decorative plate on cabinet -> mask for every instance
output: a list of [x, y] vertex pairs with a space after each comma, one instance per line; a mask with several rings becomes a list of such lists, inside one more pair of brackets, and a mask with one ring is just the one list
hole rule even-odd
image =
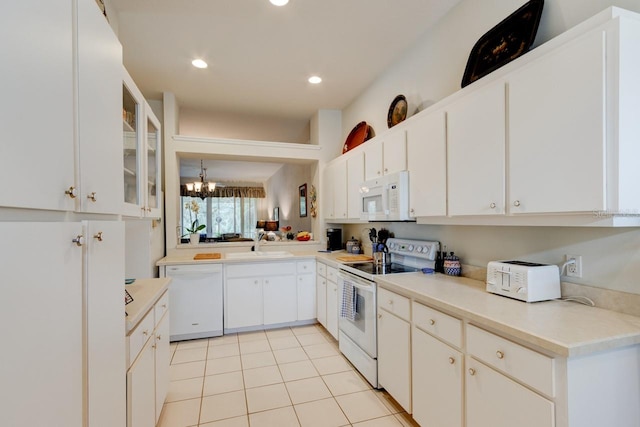
[[528, 52], [535, 39], [544, 5], [544, 0], [530, 0], [482, 36], [472, 48], [464, 73], [461, 86], [464, 87]]
[[408, 103], [404, 95], [399, 95], [394, 98], [389, 108], [387, 120], [388, 128], [390, 128], [405, 120], [407, 116]]
[[368, 125], [364, 120], [355, 126], [350, 133], [347, 138], [343, 147], [343, 154], [375, 136], [375, 132], [374, 132], [372, 127]]

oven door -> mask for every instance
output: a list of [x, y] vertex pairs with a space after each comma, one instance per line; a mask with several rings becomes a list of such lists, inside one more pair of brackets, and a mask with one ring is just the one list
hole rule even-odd
[[353, 320], [348, 316], [344, 316], [343, 310], [339, 308], [339, 329], [372, 358], [377, 358], [376, 303], [376, 283], [359, 277], [341, 270], [338, 272], [338, 303], [339, 307], [343, 306], [343, 297], [345, 290], [345, 283], [352, 284], [354, 291], [355, 313]]

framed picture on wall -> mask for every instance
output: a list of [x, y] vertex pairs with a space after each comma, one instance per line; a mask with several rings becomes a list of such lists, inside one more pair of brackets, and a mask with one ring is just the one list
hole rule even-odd
[[307, 215], [307, 185], [306, 183], [300, 186], [299, 187], [299, 209], [300, 217], [306, 217]]

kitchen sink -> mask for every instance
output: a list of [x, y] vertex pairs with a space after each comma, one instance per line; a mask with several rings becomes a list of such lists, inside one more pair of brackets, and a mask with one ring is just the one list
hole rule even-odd
[[284, 258], [293, 256], [292, 252], [284, 251], [255, 251], [251, 252], [241, 252], [229, 253], [225, 254], [225, 258], [230, 259], [253, 259], [276, 258]]

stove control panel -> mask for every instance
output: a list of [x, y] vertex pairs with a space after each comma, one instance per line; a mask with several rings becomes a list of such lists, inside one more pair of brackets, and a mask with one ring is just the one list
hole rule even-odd
[[400, 255], [413, 257], [430, 260], [435, 260], [438, 251], [440, 246], [438, 241], [426, 241], [405, 239], [391, 238], [386, 242], [390, 253]]

